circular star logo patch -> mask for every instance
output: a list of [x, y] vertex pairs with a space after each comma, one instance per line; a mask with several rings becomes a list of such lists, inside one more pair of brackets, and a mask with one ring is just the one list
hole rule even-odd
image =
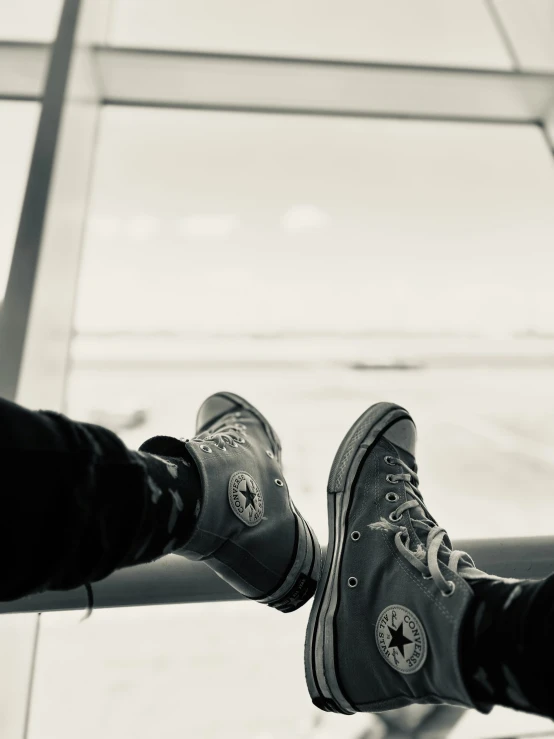
[[425, 632], [421, 623], [417, 616], [409, 609], [399, 605], [392, 605], [382, 611], [376, 623], [375, 637], [379, 651], [385, 660], [396, 670], [405, 674], [414, 673], [422, 667], [427, 654], [427, 641]]
[[264, 512], [264, 503], [261, 491], [257, 483], [248, 473], [240, 471], [234, 473], [230, 479], [228, 489], [228, 495], [231, 508], [237, 517], [244, 523], [249, 526], [255, 526], [262, 520]]

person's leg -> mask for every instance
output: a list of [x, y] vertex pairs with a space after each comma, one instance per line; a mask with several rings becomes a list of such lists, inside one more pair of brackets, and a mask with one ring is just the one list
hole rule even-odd
[[115, 434], [99, 426], [72, 421], [60, 414], [47, 411], [31, 411], [0, 398], [0, 468], [2, 472], [0, 520], [0, 600], [9, 600], [49, 589], [70, 589], [105, 577], [118, 568], [152, 560], [184, 544], [190, 536], [201, 495], [199, 475], [183, 443], [173, 439], [167, 459], [129, 450]]
[[59, 414], [45, 411], [33, 412], [0, 400], [0, 465], [4, 475], [0, 513], [0, 600], [9, 600], [46, 589], [69, 589], [105, 578], [117, 568], [146, 562], [172, 552], [193, 560], [202, 560], [243, 595], [286, 612], [296, 610], [312, 596], [321, 567], [321, 551], [314, 533], [291, 501], [282, 471], [280, 441], [268, 421], [248, 402], [232, 393], [219, 393], [205, 400], [198, 415], [196, 436], [190, 441], [160, 435], [147, 440], [136, 453], [128, 450], [115, 434], [98, 426], [74, 422]]
[[554, 613], [554, 577], [538, 582], [501, 579], [477, 569], [469, 554], [453, 550], [446, 531], [437, 524], [424, 501], [419, 485], [415, 455], [416, 429], [408, 411], [391, 403], [380, 403], [367, 410], [348, 432], [338, 451], [331, 470], [328, 493], [330, 539], [325, 567], [318, 585], [308, 626], [305, 656], [307, 683], [314, 704], [325, 710], [345, 713], [386, 711], [415, 703], [430, 704], [442, 703], [472, 707], [487, 713], [495, 703], [554, 718], [553, 682], [551, 672], [554, 644], [552, 624]]
[[524, 580], [517, 583], [507, 583], [499, 580], [474, 582], [471, 586], [475, 595], [465, 619], [461, 639], [461, 661], [462, 671], [471, 696], [478, 702], [505, 706], [532, 713], [554, 718], [554, 682], [552, 678], [552, 666], [554, 662], [554, 575], [540, 581]]

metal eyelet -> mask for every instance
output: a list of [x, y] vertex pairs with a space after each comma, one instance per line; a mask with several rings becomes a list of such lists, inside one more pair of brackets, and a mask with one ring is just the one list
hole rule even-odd
[[353, 531], [351, 534], [351, 538], [353, 541], [357, 541], [360, 539], [361, 535], [359, 531]]
[[272, 451], [270, 450], [266, 450], [266, 455], [271, 459], [275, 458], [274, 457], [274, 455]]
[[241, 412], [235, 412], [234, 414], [235, 418], [240, 418], [241, 416]]
[[283, 481], [279, 479], [275, 479], [275, 484], [280, 487], [282, 487], [284, 486], [284, 482]]
[[430, 575], [426, 576], [422, 574], [422, 579], [427, 580], [428, 580], [432, 579], [432, 575]]
[[387, 474], [386, 479], [386, 481], [390, 483], [391, 484], [398, 484], [399, 481], [394, 479], [392, 474]]
[[245, 444], [246, 442], [246, 440], [242, 437], [237, 437], [237, 442], [240, 444]]
[[395, 513], [393, 510], [389, 516], [389, 520], [391, 520], [393, 522], [397, 522], [401, 520], [402, 516], [395, 516], [394, 513]]
[[394, 492], [391, 491], [386, 493], [385, 497], [387, 501], [392, 502], [396, 502], [399, 500], [400, 496]]
[[232, 441], [229, 444], [229, 446], [233, 448], [237, 448], [238, 446], [238, 444], [236, 442]]
[[451, 597], [453, 594], [456, 588], [456, 584], [452, 581], [447, 581], [450, 586], [450, 588], [448, 592], [443, 592], [441, 589], [441, 595], [444, 597]]
[[349, 577], [347, 582], [349, 587], [354, 588], [357, 586], [358, 582], [357, 578], [353, 577]]
[[207, 453], [212, 453], [212, 449], [208, 446], [204, 444], [203, 443], [200, 447], [201, 450]]
[[395, 462], [393, 458], [389, 455], [386, 455], [384, 458], [385, 463], [391, 466], [395, 466]]

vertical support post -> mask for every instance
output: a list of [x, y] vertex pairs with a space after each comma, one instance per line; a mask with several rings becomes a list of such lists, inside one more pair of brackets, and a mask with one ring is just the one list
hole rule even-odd
[[547, 145], [551, 153], [554, 154], [554, 106], [552, 106], [546, 121], [542, 127], [544, 137]]
[[19, 224], [0, 323], [0, 395], [11, 400], [15, 400], [27, 333], [39, 254], [42, 241], [55, 157], [58, 145], [59, 134], [77, 23], [81, 0], [66, 0], [62, 11], [57, 35], [53, 44], [44, 92], [42, 107]]
[[73, 317], [82, 243], [101, 101], [94, 55], [94, 46], [105, 43], [111, 0], [65, 0], [45, 86], [43, 103], [0, 324], [0, 395], [31, 408], [63, 410], [68, 359], [73, 328]]
[[[83, 231], [85, 222], [101, 100], [95, 66], [94, 47], [105, 42], [111, 0], [64, 0], [58, 31], [52, 47], [41, 111], [0, 322], [0, 395], [32, 408], [63, 410], [66, 378]], [[39, 647], [37, 615], [27, 619], [3, 619], [0, 623], [0, 650], [3, 655], [0, 679], [8, 682], [14, 700], [6, 703], [0, 714], [0, 732], [3, 739], [27, 739], [32, 733], [33, 676]]]
[[[43, 237], [49, 196], [72, 54], [77, 21], [81, 0], [66, 0], [61, 15], [57, 35], [52, 46], [41, 111], [12, 260], [3, 307], [0, 317], [0, 395], [11, 400], [16, 400], [25, 342], [28, 334], [31, 305], [36, 278], [38, 260]], [[5, 739], [27, 739], [30, 705], [40, 616], [35, 616], [32, 621], [3, 621], [0, 625], [0, 642], [5, 658], [2, 665], [2, 678], [10, 681], [15, 700], [9, 701], [0, 717], [0, 725]]]
[[487, 9], [493, 23], [505, 49], [507, 54], [511, 61], [513, 70], [520, 71], [522, 68], [517, 52], [517, 50], [509, 34], [501, 14], [494, 1], [495, 0], [485, 0], [485, 6]]
[[[524, 67], [519, 56], [517, 46], [510, 34], [506, 23], [501, 13], [494, 0], [484, 0], [485, 6], [488, 10], [493, 23], [506, 51], [512, 63], [512, 68], [516, 71], [521, 71]], [[554, 101], [551, 101], [547, 109], [543, 111], [539, 128], [551, 154], [554, 154]], [[510, 10], [511, 17], [513, 22], [518, 19], [524, 22], [529, 20], [528, 8], [518, 3], [512, 3]], [[549, 18], [542, 19], [546, 22]]]

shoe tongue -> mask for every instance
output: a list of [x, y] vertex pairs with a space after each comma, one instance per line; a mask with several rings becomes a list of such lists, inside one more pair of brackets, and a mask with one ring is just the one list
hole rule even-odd
[[[417, 468], [415, 458], [417, 435], [416, 428], [411, 419], [401, 419], [390, 427], [384, 434], [385, 438], [394, 445], [398, 453], [399, 458], [411, 469], [417, 473]], [[440, 525], [436, 520], [419, 505], [409, 510], [409, 514], [412, 519], [430, 521], [436, 525]], [[448, 535], [446, 535], [440, 548], [438, 555], [439, 559], [445, 564], [448, 564], [450, 553], [453, 548], [452, 543]], [[427, 543], [425, 533], [417, 527], [416, 532], [423, 544]], [[420, 492], [419, 497], [425, 502]], [[463, 560], [464, 564], [468, 566], [468, 562]], [[408, 500], [415, 498], [408, 496]]]
[[198, 413], [196, 427], [198, 434], [215, 425], [217, 421], [232, 411], [238, 410], [239, 406], [231, 400], [221, 395], [213, 395], [203, 404]]
[[[407, 418], [403, 418], [398, 421], [388, 428], [383, 436], [389, 441], [400, 451], [407, 452], [411, 459], [412, 466], [415, 459], [416, 443], [417, 435], [416, 428], [412, 420]], [[407, 460], [402, 459], [408, 463]]]
[[[399, 458], [411, 469], [417, 473], [417, 468], [415, 458], [417, 435], [416, 427], [411, 419], [400, 419], [387, 430], [384, 435], [386, 439], [394, 445], [398, 453]], [[419, 505], [409, 510], [409, 514], [412, 519], [432, 521], [436, 524], [435, 520]], [[408, 496], [408, 500], [413, 499], [412, 496]], [[423, 500], [423, 495], [419, 495]]]

